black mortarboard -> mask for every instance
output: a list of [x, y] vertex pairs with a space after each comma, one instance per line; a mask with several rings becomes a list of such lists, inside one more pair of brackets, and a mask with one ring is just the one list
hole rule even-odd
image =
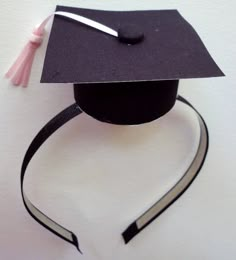
[[[76, 103], [62, 112], [47, 124], [39, 133], [33, 141], [26, 154], [22, 168], [22, 192], [25, 205], [30, 214], [40, 223], [59, 236], [72, 243], [78, 247], [78, 243], [75, 235], [51, 220], [31, 204], [23, 192], [23, 180], [26, 168], [30, 160], [39, 147], [52, 133], [69, 120], [83, 111], [93, 117], [101, 121], [117, 124], [139, 124], [151, 121], [158, 118], [166, 113], [172, 108], [176, 101], [179, 79], [213, 77], [224, 75], [209, 54], [193, 27], [181, 16], [177, 10], [127, 11], [109, 11], [93, 10], [58, 6], [56, 12], [67, 12], [85, 17], [108, 27], [115, 31], [117, 35], [112, 35], [97, 29], [56, 13], [53, 23], [46, 54], [41, 81], [43, 83], [74, 83], [74, 94]], [[202, 166], [206, 155], [208, 144], [208, 133], [204, 120], [192, 106], [183, 97], [178, 97], [178, 99], [193, 108], [197, 113], [202, 133], [196, 157], [184, 176], [178, 183], [149, 210], [128, 227], [123, 236], [126, 243], [160, 214], [184, 192], [194, 179]], [[32, 55], [26, 54], [22, 66], [13, 80], [13, 84], [27, 83], [29, 68], [33, 60]], [[50, 17], [43, 22], [41, 30], [36, 30], [27, 48], [33, 53], [41, 43], [42, 29]], [[20, 64], [19, 59], [9, 71], [7, 76], [12, 77], [14, 69]]]
[[143, 11], [108, 11], [92, 10], [58, 6], [56, 11], [64, 11], [81, 15], [101, 23], [125, 34], [132, 39], [136, 35], [144, 35], [137, 44], [129, 44], [102, 32], [64, 17], [55, 16], [48, 45], [41, 82], [46, 83], [74, 83], [75, 98], [82, 110], [100, 120], [120, 124], [137, 124], [153, 120], [168, 112], [174, 105], [177, 93], [178, 79], [222, 76], [223, 74], [209, 54], [193, 27], [181, 16], [177, 10]]

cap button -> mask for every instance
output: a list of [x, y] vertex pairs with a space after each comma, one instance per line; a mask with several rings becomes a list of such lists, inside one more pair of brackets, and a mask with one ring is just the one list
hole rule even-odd
[[123, 26], [118, 29], [118, 38], [120, 42], [128, 44], [135, 44], [141, 42], [144, 38], [144, 34], [139, 27], [133, 24], [128, 24]]

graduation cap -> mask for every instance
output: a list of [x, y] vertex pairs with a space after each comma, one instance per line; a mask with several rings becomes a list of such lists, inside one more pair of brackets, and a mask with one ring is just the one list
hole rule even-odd
[[162, 116], [170, 110], [178, 100], [190, 106], [197, 114], [201, 131], [198, 150], [192, 163], [179, 182], [153, 206], [137, 219], [122, 233], [125, 243], [127, 243], [166, 209], [187, 189], [199, 172], [205, 159], [208, 147], [208, 133], [206, 125], [202, 117], [188, 101], [177, 95], [179, 79], [211, 77], [215, 77], [224, 75], [211, 57], [201, 40], [193, 28], [180, 14], [177, 10], [116, 11], [106, 11], [57, 6], [56, 12], [44, 20], [41, 25], [33, 31], [33, 35], [20, 56], [7, 74], [15, 85], [27, 85], [35, 51], [41, 44], [45, 27], [50, 18], [54, 15], [54, 19], [49, 40], [41, 79], [41, 83], [72, 83], [74, 87], [75, 104], [70, 106], [56, 116], [40, 131], [31, 144], [24, 158], [21, 175], [21, 184], [23, 200], [28, 211], [39, 223], [60, 237], [73, 244], [79, 249], [76, 235], [53, 221], [35, 207], [27, 198], [23, 189], [23, 182], [26, 168], [33, 155], [45, 140], [62, 125], [83, 111], [94, 118], [104, 122], [123, 125], [140, 124], [149, 122]]

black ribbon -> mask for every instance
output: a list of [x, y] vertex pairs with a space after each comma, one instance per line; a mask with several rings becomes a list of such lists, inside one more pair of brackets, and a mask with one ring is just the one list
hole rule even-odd
[[[196, 154], [190, 166], [182, 177], [170, 191], [169, 191], [156, 203], [141, 216], [137, 219], [122, 233], [125, 243], [127, 243], [162, 213], [184, 193], [194, 180], [198, 174], [204, 163], [208, 148], [209, 138], [206, 123], [200, 114], [187, 100], [180, 96], [176, 99], [191, 107], [196, 113], [198, 118], [201, 131], [198, 149]], [[74, 245], [80, 252], [78, 241], [76, 235], [72, 232], [63, 227], [48, 217], [33, 205], [24, 193], [24, 186], [23, 188], [25, 172], [28, 165], [33, 156], [43, 143], [58, 129], [74, 117], [82, 113], [81, 110], [77, 104], [73, 104], [58, 114], [43, 127], [33, 140], [26, 153], [22, 164], [21, 173], [21, 192], [24, 204], [28, 212], [37, 222], [61, 238]]]
[[199, 142], [198, 149], [192, 162], [189, 167], [185, 173], [177, 183], [162, 197], [150, 208], [142, 215], [137, 219], [122, 233], [125, 243], [127, 243], [135, 236], [147, 226], [160, 215], [172, 204], [185, 192], [197, 176], [201, 169], [204, 163], [207, 154], [209, 142], [209, 136], [207, 126], [204, 120], [200, 114], [187, 100], [180, 96], [178, 96], [177, 99], [178, 100], [189, 106], [196, 112], [198, 119], [200, 127], [200, 138]]
[[33, 156], [43, 143], [58, 129], [70, 120], [81, 113], [83, 112], [80, 109], [77, 104], [73, 104], [58, 114], [43, 127], [33, 140], [28, 149], [26, 153], [22, 164], [21, 173], [21, 192], [24, 204], [28, 212], [36, 221], [49, 230], [58, 236], [72, 244], [76, 246], [77, 249], [81, 252], [79, 248], [78, 240], [74, 233], [68, 230], [52, 220], [35, 207], [28, 199], [25, 194], [23, 188], [25, 172], [28, 165]]

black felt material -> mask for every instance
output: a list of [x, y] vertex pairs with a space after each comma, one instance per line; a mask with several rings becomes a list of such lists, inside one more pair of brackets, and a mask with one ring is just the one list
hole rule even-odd
[[75, 84], [74, 87], [75, 99], [81, 109], [88, 114], [98, 120], [101, 121], [114, 124], [129, 125], [147, 123], [160, 117], [166, 113], [174, 106], [176, 99], [178, 87], [178, 80], [171, 80], [169, 81], [161, 81], [157, 82], [153, 81], [149, 82], [138, 82], [120, 83], [106, 84], [108, 83], [92, 84]]
[[211, 57], [197, 34], [190, 24], [184, 20], [177, 10], [145, 11], [102, 11], [58, 6], [57, 11], [67, 11], [81, 15], [102, 23], [118, 31], [125, 24], [134, 24], [145, 34], [145, 39], [139, 44], [130, 45], [122, 43], [115, 37], [109, 35], [87, 26], [64, 17], [55, 16], [50, 36], [42, 75], [41, 82], [54, 83], [87, 83], [145, 81], [208, 77], [220, 76], [224, 75]]
[[121, 26], [118, 30], [118, 37], [121, 42], [128, 44], [136, 44], [140, 42], [144, 39], [144, 34], [140, 29], [139, 27], [133, 24], [130, 24], [126, 25], [121, 25]]

